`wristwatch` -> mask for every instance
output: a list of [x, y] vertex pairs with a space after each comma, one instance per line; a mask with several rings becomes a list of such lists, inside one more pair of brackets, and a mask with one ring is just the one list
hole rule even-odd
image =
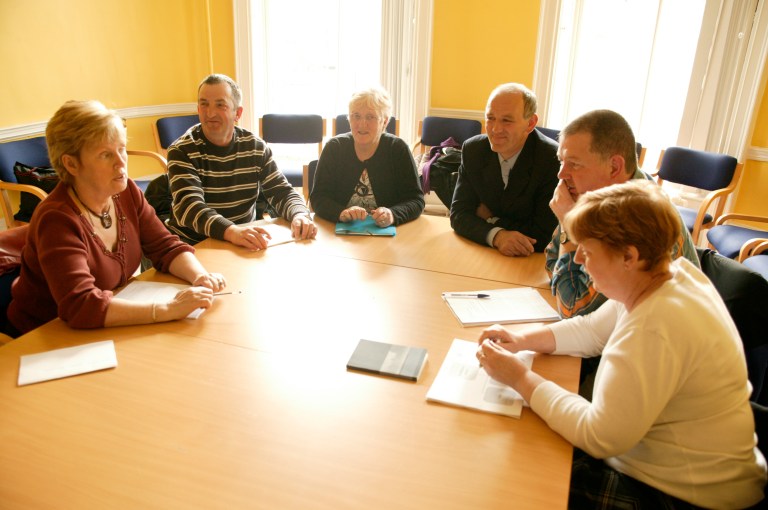
[[567, 234], [565, 230], [561, 229], [559, 239], [561, 245], [563, 245], [569, 243], [570, 241]]

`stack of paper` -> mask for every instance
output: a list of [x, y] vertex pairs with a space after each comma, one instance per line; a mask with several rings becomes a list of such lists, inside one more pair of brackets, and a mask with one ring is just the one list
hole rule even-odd
[[[426, 396], [426, 400], [440, 403], [479, 410], [496, 414], [519, 418], [524, 404], [522, 397], [513, 389], [492, 379], [478, 363], [476, 356], [478, 343], [464, 340], [454, 339], [450, 349], [435, 379]], [[518, 358], [530, 368], [532, 365], [533, 353], [529, 351], [517, 353]]]
[[[558, 314], [535, 289], [528, 287], [523, 288], [488, 290], [452, 293], [448, 292], [443, 293], [443, 297], [456, 317], [463, 326], [470, 326], [524, 322], [532, 322], [555, 321], [560, 319]], [[487, 297], [466, 297], [482, 295]]]

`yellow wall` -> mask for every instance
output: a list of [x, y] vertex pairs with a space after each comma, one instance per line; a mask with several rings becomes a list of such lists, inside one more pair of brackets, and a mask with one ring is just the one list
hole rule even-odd
[[484, 110], [489, 93], [499, 84], [507, 82], [520, 82], [531, 88], [533, 83], [540, 4], [539, 0], [486, 0], [474, 2], [463, 0], [434, 0], [433, 44], [432, 51], [430, 108]]
[[[112, 109], [195, 102], [197, 83], [212, 70], [235, 76], [232, 0], [0, 0], [0, 59], [3, 75], [3, 92], [0, 96], [0, 128], [46, 121], [64, 101], [71, 99], [98, 99]], [[151, 124], [154, 118], [128, 119], [129, 149], [154, 150]], [[157, 172], [157, 167], [138, 161], [129, 163], [131, 177]], [[208, 28], [209, 24], [208, 5], [213, 36], [209, 45]]]
[[[733, 207], [733, 212], [768, 217], [768, 201], [766, 197], [768, 193], [768, 162], [763, 161], [747, 160], [744, 166], [743, 172], [737, 195]], [[768, 149], [768, 93], [765, 84], [768, 80], [768, 61], [763, 72], [764, 89], [762, 99], [756, 112], [755, 126], [751, 142], [751, 146]], [[757, 223], [753, 225], [758, 228], [768, 230], [768, 225]]]

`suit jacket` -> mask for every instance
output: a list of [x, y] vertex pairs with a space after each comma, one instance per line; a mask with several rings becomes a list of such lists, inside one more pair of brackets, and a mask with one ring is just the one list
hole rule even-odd
[[[487, 246], [486, 237], [491, 228], [497, 227], [520, 232], [537, 240], [533, 248], [538, 252], [544, 251], [557, 224], [557, 218], [551, 210], [549, 204], [558, 181], [559, 162], [557, 156], [557, 143], [534, 129], [529, 135], [517, 160], [509, 175], [508, 186], [504, 188], [498, 154], [492, 151], [487, 135], [479, 135], [471, 138], [463, 143], [461, 164], [451, 206], [450, 217], [452, 228], [461, 236]], [[476, 208], [483, 202], [499, 220], [494, 224], [490, 224], [476, 215]]]

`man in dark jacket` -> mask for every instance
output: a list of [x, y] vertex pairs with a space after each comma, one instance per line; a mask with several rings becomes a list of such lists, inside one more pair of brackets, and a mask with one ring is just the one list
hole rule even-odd
[[538, 119], [536, 112], [537, 103], [535, 95], [523, 85], [510, 83], [501, 85], [490, 94], [486, 109], [486, 134], [476, 136], [463, 143], [461, 164], [451, 206], [450, 217], [452, 227], [460, 235], [476, 242], [494, 247], [506, 256], [527, 256], [535, 251], [543, 252], [557, 224], [557, 219], [549, 206], [558, 178], [557, 143], [535, 130]]

